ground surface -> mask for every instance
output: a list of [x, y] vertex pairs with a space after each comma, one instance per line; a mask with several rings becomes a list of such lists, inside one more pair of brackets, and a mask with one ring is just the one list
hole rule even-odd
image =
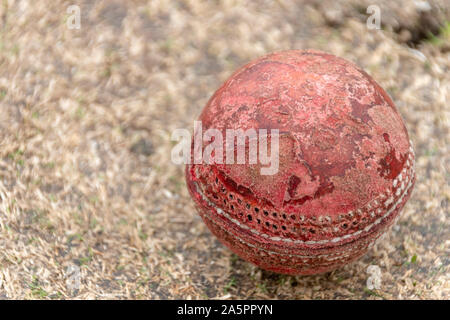
[[[430, 12], [426, 1], [331, 1], [95, 1], [5, 1], [0, 6], [0, 298], [114, 298], [171, 299], [175, 298], [366, 299], [450, 299], [449, 243], [450, 83], [450, 26], [448, 13], [435, 7], [449, 2], [434, 1]], [[417, 179], [415, 190], [398, 223], [385, 238], [362, 259], [335, 272], [314, 276], [284, 276], [263, 271], [236, 257], [213, 237], [195, 211], [186, 189], [182, 168], [170, 162], [171, 132], [176, 128], [192, 128], [193, 122], [211, 94], [239, 66], [267, 52], [294, 49], [314, 48], [330, 52], [356, 62], [375, 78], [391, 95], [404, 119], [416, 149]], [[365, 25], [367, 5], [376, 3], [381, 7], [382, 30], [369, 30]], [[382, 271], [382, 285], [378, 291], [366, 288], [367, 266], [377, 264]], [[68, 29], [67, 6], [77, 2], [81, 9], [81, 30]], [[80, 287], [76, 286], [76, 269], [80, 270]]]

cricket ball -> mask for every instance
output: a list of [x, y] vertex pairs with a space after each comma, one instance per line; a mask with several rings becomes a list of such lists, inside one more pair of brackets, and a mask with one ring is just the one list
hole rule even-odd
[[202, 219], [217, 238], [240, 257], [264, 269], [287, 274], [315, 274], [330, 271], [361, 257], [394, 222], [411, 194], [415, 182], [414, 155], [405, 125], [391, 98], [369, 75], [353, 63], [327, 53], [311, 50], [293, 50], [270, 54], [253, 61], [236, 71], [211, 97], [199, 117], [204, 131], [212, 127], [225, 135], [226, 129], [279, 129], [278, 171], [271, 175], [261, 175], [261, 163], [196, 163], [192, 161], [186, 167], [187, 186]]

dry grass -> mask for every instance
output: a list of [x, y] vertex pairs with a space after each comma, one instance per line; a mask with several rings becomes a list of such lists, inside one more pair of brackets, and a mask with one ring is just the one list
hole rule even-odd
[[[0, 298], [15, 299], [95, 298], [144, 299], [202, 298], [337, 299], [379, 298], [449, 299], [449, 217], [450, 109], [450, 25], [439, 34], [417, 44], [418, 51], [412, 51], [404, 43], [408, 36], [396, 29], [395, 12], [400, 12], [407, 31], [421, 23], [410, 1], [391, 11], [390, 1], [378, 1], [386, 15], [384, 30], [367, 30], [358, 0], [335, 4], [338, 16], [319, 1], [292, 2], [287, 0], [269, 1], [78, 1], [82, 15], [81, 30], [69, 30], [66, 25], [68, 1], [18, 1], [6, 0], [0, 7]], [[368, 71], [392, 96], [404, 118], [416, 148], [418, 181], [412, 198], [405, 208], [403, 216], [388, 236], [362, 259], [339, 270], [324, 275], [301, 277], [283, 276], [263, 271], [234, 256], [212, 236], [195, 212], [184, 183], [183, 170], [170, 162], [171, 133], [174, 128], [192, 128], [193, 121], [214, 90], [241, 64], [270, 51], [309, 47], [324, 50], [354, 61]], [[369, 264], [378, 264], [382, 271], [382, 289], [373, 291], [366, 289], [366, 269]], [[67, 286], [67, 268], [74, 265], [81, 267], [81, 287], [76, 291]]]

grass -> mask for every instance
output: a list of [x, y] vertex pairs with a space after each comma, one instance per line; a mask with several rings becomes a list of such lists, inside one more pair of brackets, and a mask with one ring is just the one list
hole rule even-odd
[[42, 288], [39, 283], [39, 279], [35, 276], [34, 275], [32, 281], [29, 285], [29, 287], [34, 298], [39, 299], [45, 299], [49, 295], [47, 291]]
[[7, 157], [12, 160], [17, 162], [17, 163], [21, 161], [23, 162], [23, 160], [22, 156], [24, 155], [24, 151], [20, 149], [17, 149], [17, 150], [13, 152], [8, 154]]
[[232, 277], [228, 283], [227, 283], [223, 289], [223, 291], [225, 294], [228, 293], [231, 288], [236, 286], [237, 282], [235, 277]]
[[380, 298], [385, 299], [385, 297], [379, 293], [373, 290], [371, 290], [366, 287], [365, 286], [364, 291], [365, 293], [371, 296], [379, 297]]
[[268, 293], [268, 291], [266, 283], [259, 282], [255, 284], [257, 285], [256, 286], [259, 290], [260, 291], [263, 293]]
[[138, 233], [139, 238], [143, 241], [146, 241], [148, 239], [148, 235], [144, 232], [141, 230], [139, 230]]
[[437, 35], [434, 34], [430, 32], [428, 34], [428, 40], [426, 40], [432, 44], [432, 45], [437, 46], [439, 47], [444, 45], [450, 38], [450, 21], [446, 21], [440, 29]]
[[79, 258], [79, 262], [80, 266], [87, 266], [93, 259], [94, 254], [92, 248], [88, 248], [88, 255], [84, 257]]
[[0, 101], [3, 100], [7, 93], [7, 90], [5, 89], [1, 89], [0, 92]]

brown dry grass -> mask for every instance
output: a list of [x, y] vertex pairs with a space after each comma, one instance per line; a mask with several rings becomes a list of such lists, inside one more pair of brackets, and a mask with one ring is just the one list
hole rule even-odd
[[[306, 1], [301, 2], [279, 1], [78, 1], [82, 12], [81, 30], [69, 30], [66, 25], [68, 1], [20, 1], [6, 0], [0, 7], [0, 298], [15, 299], [93, 298], [146, 299], [200, 298], [339, 299], [378, 298], [449, 299], [449, 174], [450, 28], [417, 44], [418, 51], [413, 51], [404, 44], [421, 25], [417, 11], [408, 0], [393, 8], [393, 1], [372, 1], [381, 5], [384, 30], [368, 31], [362, 11], [367, 1], [332, 2]], [[238, 66], [267, 52], [293, 48], [314, 48], [327, 51], [356, 62], [370, 73], [392, 96], [405, 120], [416, 148], [418, 181], [412, 198], [405, 208], [399, 223], [386, 238], [362, 259], [337, 271], [318, 276], [292, 277], [265, 272], [234, 256], [212, 236], [195, 212], [185, 187], [182, 168], [170, 162], [171, 133], [174, 128], [189, 128], [211, 94]], [[382, 289], [373, 291], [365, 289], [368, 264], [379, 264], [383, 277]], [[81, 287], [74, 291], [67, 286], [67, 268], [74, 265], [81, 267]]]

